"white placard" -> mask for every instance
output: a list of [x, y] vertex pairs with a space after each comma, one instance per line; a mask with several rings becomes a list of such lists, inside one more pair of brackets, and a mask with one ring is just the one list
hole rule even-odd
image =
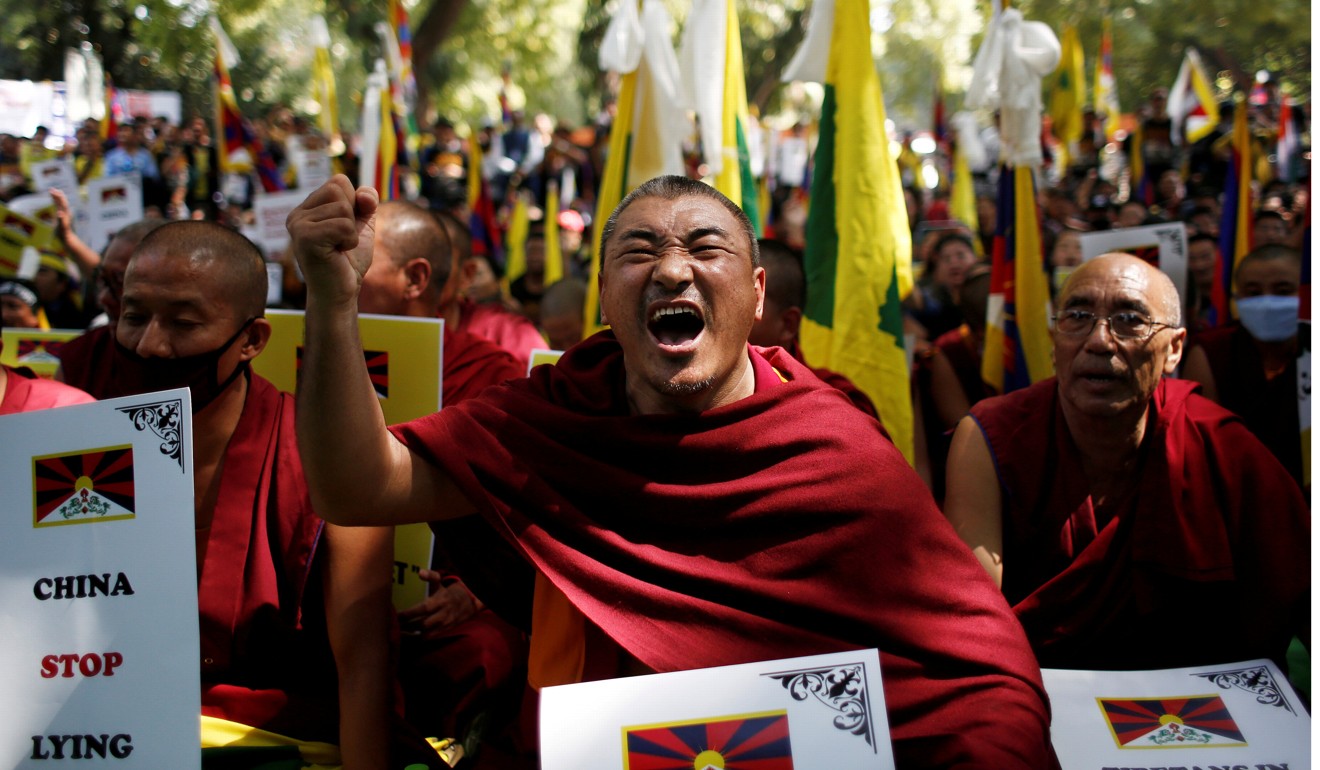
[[199, 767], [200, 670], [193, 504], [190, 392], [185, 389], [0, 417], [0, 502], [5, 510], [0, 526], [0, 683], [0, 767], [40, 768], [80, 759], [79, 766], [155, 769]]
[[79, 187], [76, 171], [72, 160], [67, 158], [59, 158], [31, 163], [31, 175], [34, 189], [40, 193], [44, 193], [52, 189], [59, 189], [72, 198], [76, 197]]
[[1124, 252], [1133, 254], [1153, 263], [1172, 280], [1181, 298], [1185, 300], [1187, 296], [1187, 233], [1184, 224], [1179, 221], [1160, 224], [1083, 233], [1078, 237], [1084, 261], [1109, 252]]
[[128, 225], [143, 220], [142, 184], [140, 174], [119, 175], [90, 180], [87, 184], [86, 227], [80, 235], [89, 248], [98, 252], [102, 251], [112, 235]]
[[[738, 767], [737, 757], [751, 745], [744, 738], [755, 737], [765, 767], [792, 767], [798, 770], [847, 770], [894, 767], [877, 650], [872, 649], [783, 660], [625, 678], [546, 688], [540, 693], [541, 770], [623, 770], [654, 766], [655, 757], [664, 757], [672, 767]], [[727, 742], [718, 741], [690, 750], [672, 748], [686, 744], [677, 735], [701, 731], [704, 725], [746, 723], [739, 732], [714, 728], [708, 735], [734, 734]], [[669, 738], [667, 755], [655, 747]]]
[[1063, 770], [1117, 770], [1121, 768], [1285, 768], [1299, 770], [1310, 767], [1310, 717], [1282, 673], [1269, 660], [1154, 671], [1096, 671], [1042, 670], [1053, 713], [1052, 739]]
[[298, 188], [305, 192], [309, 192], [320, 187], [332, 177], [331, 159], [325, 150], [305, 150], [300, 154], [297, 172]]
[[266, 307], [274, 307], [280, 304], [282, 300], [283, 270], [284, 271], [283, 265], [277, 262], [266, 262], [266, 268], [268, 283], [266, 301]]
[[565, 351], [542, 348], [535, 348], [529, 351], [529, 357], [527, 373], [530, 377], [531, 370], [537, 366], [545, 364], [553, 365], [557, 363]]
[[301, 190], [293, 190], [280, 192], [259, 194], [255, 198], [253, 207], [256, 223], [256, 240], [266, 252], [267, 259], [272, 259], [287, 249], [290, 239], [285, 223], [289, 214], [306, 199], [308, 192]]

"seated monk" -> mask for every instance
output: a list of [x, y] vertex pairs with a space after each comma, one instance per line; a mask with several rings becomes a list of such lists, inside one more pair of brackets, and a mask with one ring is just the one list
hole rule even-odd
[[[1236, 416], [1195, 393], [1195, 383], [1167, 378], [1182, 357], [1185, 336], [1178, 295], [1171, 281], [1155, 267], [1129, 255], [1109, 254], [1082, 264], [1061, 289], [1052, 338], [1056, 376], [1016, 392], [977, 403], [957, 428], [950, 452], [945, 514], [1002, 589], [1024, 627], [1042, 667], [1090, 669], [1152, 669], [1214, 664], [1266, 657], [1282, 662], [1292, 635], [1309, 636], [1309, 512], [1299, 490], [1281, 465]], [[1207, 608], [1232, 607], [1232, 622]]]
[[[802, 316], [802, 308], [806, 302], [806, 289], [801, 255], [779, 241], [763, 238], [758, 240], [760, 263], [766, 274], [763, 316], [753, 325], [749, 338], [750, 344], [763, 347], [781, 346], [800, 363], [806, 364], [799, 342], [799, 333]], [[858, 409], [875, 419], [881, 419], [871, 399], [845, 376], [823, 368], [811, 368], [812, 372], [824, 382], [843, 392]]]
[[[106, 246], [103, 255], [98, 257], [71, 230], [64, 230], [64, 244], [76, 253], [89, 252], [99, 263], [96, 274], [97, 301], [106, 315], [107, 323], [91, 329], [65, 344], [59, 352], [60, 366], [56, 373], [56, 379], [84, 390], [101, 399], [127, 395], [115, 390], [115, 329], [119, 318], [125, 270], [133, 251], [147, 234], [168, 222], [156, 217], [127, 225], [113, 236]], [[88, 261], [90, 257], [83, 255], [79, 261]]]
[[708, 185], [681, 177], [657, 177], [631, 193], [610, 216], [603, 233], [602, 312], [615, 327], [575, 346], [559, 362], [418, 421], [387, 429], [366, 375], [354, 313], [363, 273], [372, 262], [377, 195], [338, 175], [307, 198], [288, 218], [291, 246], [308, 281], [307, 347], [298, 397], [302, 416], [333, 410], [336, 420], [300, 419], [296, 427], [317, 510], [339, 523], [376, 525], [480, 515], [537, 568], [528, 677], [536, 687], [645, 672], [664, 672], [872, 647], [879, 648], [894, 754], [903, 768], [1047, 768], [1057, 766], [1049, 741], [1049, 713], [1037, 666], [1010, 610], [880, 427], [783, 350], [749, 347], [747, 334], [762, 311], [765, 280], [750, 222], [737, 206]]
[[[408, 721], [426, 735], [462, 738], [469, 751], [476, 740], [467, 739], [475, 721], [486, 732], [496, 727], [490, 715], [513, 717], [522, 694], [527, 652], [525, 634], [490, 610], [454, 572], [451, 551], [465, 552], [471, 545], [463, 536], [438, 528], [432, 568], [419, 574], [431, 586], [426, 601], [399, 612], [403, 627], [400, 668]], [[358, 297], [358, 312], [435, 319], [458, 292], [458, 271], [453, 269], [453, 254], [448, 233], [432, 214], [407, 202], [385, 202], [377, 210], [375, 248]], [[443, 337], [442, 404], [449, 409], [496, 383], [525, 376], [526, 366], [491, 341], [445, 325]], [[523, 566], [516, 554], [507, 554], [516, 569]]]
[[1255, 249], [1244, 257], [1235, 270], [1234, 293], [1240, 322], [1199, 334], [1189, 349], [1182, 376], [1201, 384], [1203, 394], [1241, 417], [1255, 436], [1268, 447], [1299, 484], [1304, 484], [1302, 443], [1298, 405], [1299, 293], [1302, 277], [1302, 254], [1289, 246], [1273, 244]]
[[385, 528], [349, 530], [323, 522], [311, 508], [293, 432], [293, 399], [250, 371], [249, 362], [264, 349], [272, 329], [263, 316], [267, 282], [264, 262], [255, 246], [244, 237], [213, 222], [187, 221], [164, 225], [144, 238], [127, 266], [116, 345], [118, 385], [130, 393], [187, 387], [191, 393], [204, 749], [228, 748], [208, 759], [228, 767], [235, 751], [250, 750], [270, 760], [283, 753], [317, 766], [342, 764], [354, 768], [385, 768], [391, 759], [390, 595], [391, 533]]

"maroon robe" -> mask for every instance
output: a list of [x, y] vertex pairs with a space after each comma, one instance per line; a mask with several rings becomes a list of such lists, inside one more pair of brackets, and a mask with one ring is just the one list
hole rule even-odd
[[94, 328], [67, 342], [59, 352], [63, 382], [85, 391], [100, 399], [126, 395], [115, 388], [113, 367], [114, 357], [115, 332], [112, 324]]
[[496, 530], [510, 540], [589, 620], [629, 655], [655, 671], [673, 671], [878, 646], [895, 753], [900, 767], [1038, 768], [1055, 766], [1048, 735], [1049, 711], [1035, 662], [1019, 627], [993, 584], [935, 507], [928, 493], [874, 420], [864, 419], [840, 392], [823, 384], [782, 349], [748, 349], [756, 374], [756, 393], [735, 403], [697, 415], [630, 415], [625, 393], [623, 351], [607, 330], [572, 348], [556, 366], [537, 367], [530, 378], [487, 390], [482, 397], [393, 429], [404, 443], [450, 475]]
[[14, 414], [44, 409], [92, 402], [96, 400], [90, 395], [72, 386], [35, 376], [30, 369], [3, 366], [7, 375], [3, 396], [0, 400], [0, 415]]
[[1282, 662], [1291, 636], [1309, 627], [1309, 512], [1297, 486], [1266, 448], [1257, 441], [1237, 417], [1194, 392], [1194, 382], [1162, 379], [1153, 396], [1133, 494], [1115, 503], [1113, 517], [1097, 520], [1078, 450], [1063, 418], [1054, 378], [1008, 395], [983, 401], [971, 409], [994, 458], [1002, 493], [1004, 530], [1004, 592], [1026, 630], [1043, 667], [1095, 669], [1139, 669], [1180, 667], [1270, 657]]
[[807, 363], [799, 345], [795, 341], [788, 352], [798, 361], [806, 366], [823, 382], [844, 393], [857, 409], [880, 422], [881, 417], [868, 395], [861, 390], [847, 377], [828, 369], [811, 367]]
[[442, 406], [449, 406], [470, 398], [489, 386], [506, 380], [526, 376], [527, 361], [520, 362], [510, 353], [496, 344], [483, 337], [446, 326], [444, 331], [442, 373]]
[[251, 375], [244, 410], [226, 450], [214, 516], [206, 538], [198, 589], [201, 641], [202, 713], [300, 739], [338, 743], [337, 677], [327, 635], [319, 572], [314, 562], [324, 523], [312, 510], [296, 445], [293, 398], [257, 375]]

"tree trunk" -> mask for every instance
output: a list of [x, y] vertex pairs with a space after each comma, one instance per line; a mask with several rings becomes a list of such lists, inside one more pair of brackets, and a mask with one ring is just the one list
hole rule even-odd
[[421, 122], [427, 119], [430, 97], [430, 86], [429, 61], [454, 28], [462, 12], [468, 4], [468, 0], [435, 0], [423, 16], [413, 26], [413, 68], [417, 86], [417, 102], [414, 113], [417, 117], [420, 129], [425, 129]]

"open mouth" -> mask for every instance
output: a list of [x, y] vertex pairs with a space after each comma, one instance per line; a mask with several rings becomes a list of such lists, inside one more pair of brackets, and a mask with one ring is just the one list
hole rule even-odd
[[696, 306], [684, 304], [658, 306], [652, 309], [648, 318], [647, 327], [653, 337], [662, 349], [670, 352], [685, 353], [693, 350], [705, 327], [705, 322], [701, 312]]

